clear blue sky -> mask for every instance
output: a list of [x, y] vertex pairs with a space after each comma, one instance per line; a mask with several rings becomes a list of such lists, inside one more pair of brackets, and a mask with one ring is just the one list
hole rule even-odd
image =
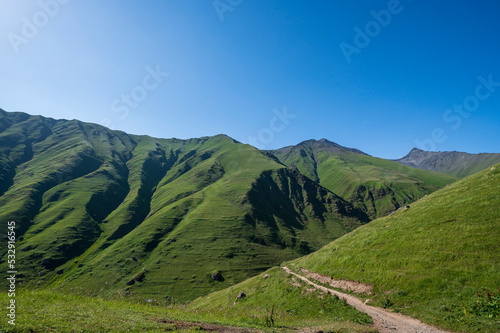
[[270, 149], [298, 143], [304, 140], [325, 138], [343, 145], [360, 149], [372, 155], [387, 158], [402, 157], [417, 145], [430, 150], [456, 150], [470, 152], [500, 152], [500, 1], [428, 0], [336, 1], [208, 0], [191, 1], [181, 0], [64, 0], [17, 1], [5, 0], [0, 3], [0, 108], [57, 118], [74, 119], [103, 124], [131, 133], [167, 138], [190, 138], [224, 133], [240, 141]]

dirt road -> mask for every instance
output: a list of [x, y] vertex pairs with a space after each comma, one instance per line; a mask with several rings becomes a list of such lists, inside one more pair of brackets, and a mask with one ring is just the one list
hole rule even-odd
[[364, 304], [361, 300], [351, 295], [347, 294], [328, 288], [319, 285], [311, 281], [307, 278], [293, 272], [288, 267], [282, 267], [286, 272], [293, 275], [316, 288], [326, 292], [337, 295], [338, 297], [346, 299], [347, 303], [360, 311], [367, 313], [373, 319], [375, 328], [379, 330], [380, 333], [392, 333], [396, 332], [407, 333], [451, 333], [451, 332], [441, 330], [423, 323], [416, 319], [396, 313], [392, 313], [380, 308], [375, 307]]

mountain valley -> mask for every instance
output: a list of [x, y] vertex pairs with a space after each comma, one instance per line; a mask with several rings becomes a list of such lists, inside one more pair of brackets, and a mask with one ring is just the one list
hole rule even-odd
[[[67, 290], [86, 290], [93, 298], [124, 300], [128, 304], [106, 303], [101, 306], [123, 309], [146, 300], [166, 307], [158, 312], [138, 306], [134, 311], [156, 316], [247, 327], [267, 327], [271, 317], [273, 324], [318, 327], [317, 331], [373, 332], [372, 319], [329, 294], [314, 291], [281, 269], [285, 264], [299, 274], [306, 270], [332, 278], [373, 286], [373, 294], [360, 295], [363, 301], [417, 318], [425, 323], [451, 330], [497, 332], [499, 311], [484, 300], [494, 297], [499, 279], [499, 175], [498, 154], [470, 154], [451, 152], [427, 152], [415, 149], [402, 160], [388, 160], [374, 157], [354, 148], [347, 148], [325, 139], [304, 141], [296, 145], [270, 151], [262, 151], [223, 135], [182, 140], [135, 135], [76, 120], [60, 120], [0, 110], [0, 221], [15, 221], [17, 281], [26, 288], [22, 301], [38, 309], [35, 299], [61, 298], [51, 311], [59, 312], [70, 302], [77, 308], [82, 301]], [[7, 274], [7, 223], [2, 223], [0, 272]], [[154, 328], [163, 327], [157, 319]], [[485, 289], [486, 297], [478, 296]]]

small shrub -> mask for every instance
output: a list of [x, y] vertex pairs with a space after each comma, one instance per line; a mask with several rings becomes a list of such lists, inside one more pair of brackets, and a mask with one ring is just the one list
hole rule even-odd
[[395, 304], [389, 299], [391, 298], [385, 298], [382, 302], [382, 307], [385, 309], [392, 307]]
[[406, 291], [402, 290], [400, 290], [396, 292], [396, 295], [399, 296], [404, 297], [408, 295]]
[[274, 317], [273, 319], [274, 313], [274, 304], [273, 304], [270, 311], [267, 315], [266, 314], [264, 318], [265, 320], [265, 326], [269, 327], [273, 327], [274, 325]]
[[479, 316], [483, 316], [489, 318], [500, 318], [500, 289], [498, 295], [485, 289], [484, 294], [477, 293], [478, 298], [474, 304], [470, 308], [468, 312]]

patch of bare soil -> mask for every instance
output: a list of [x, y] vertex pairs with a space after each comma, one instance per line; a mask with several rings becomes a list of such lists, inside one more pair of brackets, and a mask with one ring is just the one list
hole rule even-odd
[[334, 288], [350, 291], [356, 293], [365, 293], [370, 295], [372, 291], [372, 285], [366, 284], [360, 282], [345, 280], [344, 279], [338, 280], [332, 278], [328, 276], [312, 272], [310, 272], [306, 269], [302, 268], [300, 272], [306, 276], [306, 277], [317, 281], [321, 283], [330, 285]]
[[284, 270], [316, 288], [335, 295], [346, 300], [348, 304], [354, 307], [358, 310], [366, 313], [371, 316], [374, 322], [374, 327], [381, 333], [451, 333], [423, 323], [416, 319], [397, 313], [392, 313], [380, 308], [375, 307], [364, 304], [361, 300], [351, 295], [347, 294], [328, 288], [319, 285], [309, 280], [308, 278], [293, 272], [288, 267], [283, 267]]

